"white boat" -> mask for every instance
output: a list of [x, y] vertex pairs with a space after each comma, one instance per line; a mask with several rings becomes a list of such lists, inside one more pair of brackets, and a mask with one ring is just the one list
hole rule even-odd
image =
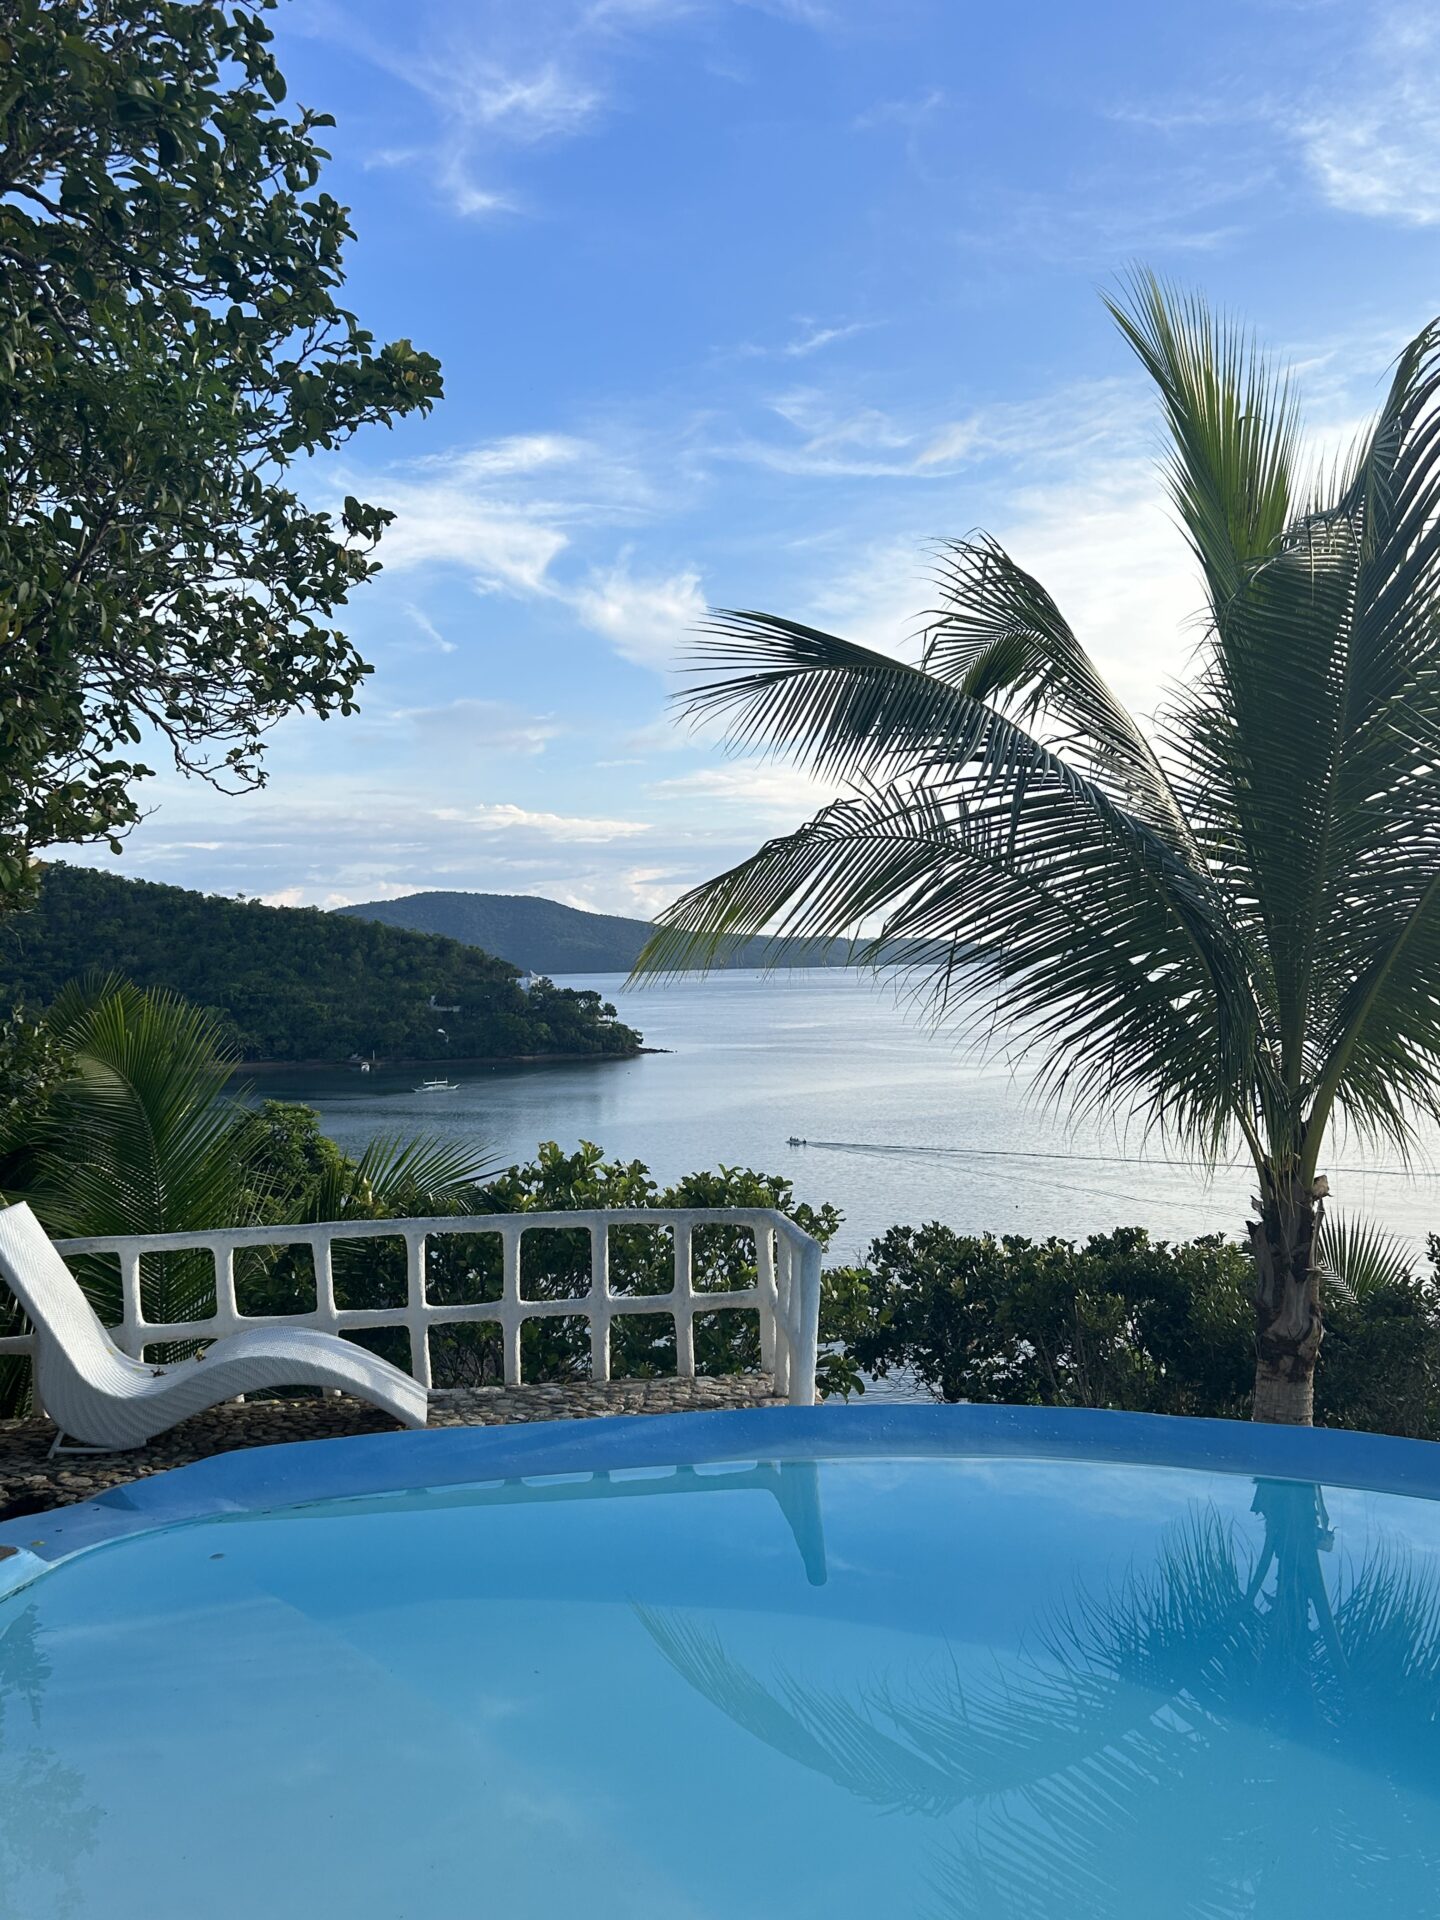
[[430, 1092], [453, 1091], [459, 1090], [459, 1083], [453, 1083], [446, 1079], [432, 1079], [423, 1082], [413, 1090], [417, 1092]]

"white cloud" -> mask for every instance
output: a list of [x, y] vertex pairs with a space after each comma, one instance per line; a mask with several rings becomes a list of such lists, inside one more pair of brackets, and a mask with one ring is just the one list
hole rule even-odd
[[484, 803], [470, 807], [427, 809], [428, 817], [441, 822], [457, 825], [485, 834], [506, 834], [526, 832], [554, 841], [602, 844], [643, 834], [651, 829], [643, 822], [574, 816], [525, 809], [510, 803]]
[[[254, 896], [260, 904], [275, 907], [296, 907], [315, 906], [327, 911], [337, 908], [361, 903], [365, 897], [332, 890], [317, 896], [315, 890], [300, 884], [295, 884]], [[386, 893], [386, 897], [395, 897], [407, 890], [398, 888]]]
[[1431, 9], [1385, 9], [1375, 24], [1369, 43], [1348, 73], [1322, 104], [1292, 117], [1293, 128], [1305, 160], [1324, 197], [1336, 208], [1418, 227], [1440, 223], [1440, 28]]
[[526, 75], [510, 72], [489, 59], [477, 58], [472, 49], [452, 47], [412, 73], [434, 100], [470, 130], [488, 130], [508, 140], [528, 144], [554, 137], [573, 135], [588, 125], [602, 104], [602, 94], [594, 84], [550, 61]]
[[523, 475], [574, 465], [596, 451], [583, 439], [562, 434], [537, 432], [523, 435], [513, 435], [457, 452], [428, 456], [414, 463], [418, 470], [436, 469], [458, 482], [489, 482], [496, 478]]
[[[1108, 110], [1107, 118], [1176, 139], [1216, 134], [1225, 147], [1210, 141], [1205, 163], [1176, 177], [1197, 210], [1221, 198], [1259, 188], [1274, 172], [1258, 142], [1265, 140], [1296, 153], [1325, 203], [1344, 211], [1423, 228], [1440, 222], [1440, 21], [1432, 4], [1336, 7], [1319, 0], [1319, 10], [1334, 12], [1337, 30], [1332, 36], [1299, 43], [1285, 84], [1233, 85], [1197, 97], [1182, 93], [1172, 100], [1128, 102]], [[1040, 202], [1020, 209], [1026, 227], [1049, 221], [1055, 239], [1065, 218], [1064, 209]], [[1169, 198], [1171, 216], [1179, 211], [1173, 186], [1165, 196], [1150, 195], [1155, 214]], [[1329, 63], [1322, 73], [1303, 56], [1314, 53]], [[1202, 229], [1192, 241], [1203, 246], [1210, 237]], [[1308, 11], [1303, 0], [1292, 0], [1296, 11]]]
[[664, 670], [672, 668], [693, 630], [705, 617], [706, 605], [698, 573], [687, 568], [666, 576], [635, 577], [627, 552], [614, 566], [593, 571], [582, 585], [563, 594], [584, 624], [610, 641], [620, 655], [631, 662]]
[[717, 456], [753, 463], [795, 477], [944, 480], [985, 459], [997, 458], [1067, 464], [1135, 432], [1143, 393], [1135, 379], [1110, 378], [1072, 383], [1037, 400], [994, 402], [937, 423], [932, 409], [908, 417], [857, 401], [843, 388], [797, 387], [770, 398], [770, 412], [792, 430], [789, 438], [751, 436], [714, 447]]
[[835, 785], [816, 781], [802, 771], [780, 763], [764, 762], [705, 768], [654, 783], [649, 791], [666, 800], [692, 800], [709, 806], [717, 803], [785, 824], [797, 825], [835, 798], [839, 790]]
[[447, 482], [422, 483], [396, 477], [384, 481], [385, 503], [397, 516], [383, 544], [383, 566], [392, 574], [431, 564], [448, 564], [466, 569], [484, 589], [534, 594], [544, 589], [549, 568], [568, 543], [565, 533], [546, 523], [532, 509], [485, 498], [464, 487]]
[[[404, 574], [432, 566], [450, 566], [467, 574], [480, 592], [566, 607], [583, 626], [609, 640], [622, 659], [664, 671], [706, 609], [699, 573], [684, 564], [663, 572], [640, 572], [627, 543], [612, 560], [560, 566], [571, 554], [575, 535], [613, 527], [633, 525], [674, 506], [682, 480], [664, 489], [654, 487], [637, 468], [621, 434], [609, 445], [565, 435], [536, 433], [447, 452], [377, 475], [342, 474], [344, 488], [374, 495], [396, 514], [380, 556], [387, 574]], [[406, 615], [441, 652], [455, 649], [413, 602], [406, 605]]]
[[[507, 0], [483, 9], [475, 0], [451, 8], [412, 0], [397, 30], [380, 35], [366, 30], [349, 8], [312, 4], [305, 30], [342, 42], [416, 93], [427, 125], [418, 138], [377, 146], [365, 163], [371, 166], [408, 166], [427, 170], [436, 189], [462, 218], [521, 211], [524, 200], [495, 176], [525, 150], [586, 135], [616, 108], [618, 59], [633, 42], [710, 10], [710, 0], [561, 0], [549, 6], [515, 7]], [[811, 0], [778, 0], [778, 5], [804, 10]]]
[[1020, 488], [992, 529], [1017, 563], [1041, 580], [1101, 672], [1123, 701], [1142, 714], [1152, 711], [1164, 687], [1183, 674], [1200, 634], [1194, 620], [1203, 595], [1188, 549], [1167, 508], [1152, 460], [1140, 454], [1095, 463], [1073, 483]]
[[[407, 603], [404, 607], [405, 614], [429, 643], [420, 650], [451, 654], [457, 651], [457, 644], [447, 639], [424, 611], [417, 606]], [[415, 643], [419, 648], [421, 643]]]
[[427, 751], [442, 749], [472, 752], [509, 753], [532, 756], [543, 752], [547, 744], [561, 734], [564, 729], [549, 716], [528, 716], [507, 702], [462, 697], [440, 706], [398, 709], [389, 717], [419, 739]]
[[738, 358], [805, 359], [830, 346], [862, 333], [874, 330], [881, 323], [877, 321], [857, 321], [827, 325], [803, 318], [797, 323], [802, 330], [778, 346], [767, 346], [748, 341], [735, 351]]

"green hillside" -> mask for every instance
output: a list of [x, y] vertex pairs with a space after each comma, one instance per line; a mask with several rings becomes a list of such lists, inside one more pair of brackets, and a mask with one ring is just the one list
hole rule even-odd
[[518, 986], [516, 967], [468, 944], [309, 909], [273, 908], [57, 864], [46, 868], [37, 909], [0, 922], [0, 992], [6, 1004], [45, 1005], [68, 980], [91, 969], [117, 972], [144, 987], [166, 987], [227, 1016], [243, 1056], [253, 1061], [345, 1060], [355, 1053], [396, 1060], [630, 1053], [640, 1037], [608, 1014], [599, 997], [541, 983], [527, 993]]
[[[628, 973], [654, 928], [647, 921], [575, 909], [540, 897], [429, 890], [391, 901], [366, 903], [336, 910], [337, 914], [452, 938], [480, 947], [521, 967], [545, 975], [604, 972]], [[780, 942], [780, 964], [807, 967], [844, 965], [848, 948], [843, 941]], [[769, 941], [753, 940], [744, 943], [724, 964], [734, 967], [754, 967], [773, 963], [778, 956]]]

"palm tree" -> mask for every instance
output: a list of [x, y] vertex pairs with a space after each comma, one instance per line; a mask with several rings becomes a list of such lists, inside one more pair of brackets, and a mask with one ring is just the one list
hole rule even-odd
[[1204, 583], [1205, 620], [1192, 675], [1148, 732], [1118, 702], [1045, 589], [984, 534], [943, 547], [918, 666], [772, 614], [717, 611], [686, 710], [725, 718], [736, 745], [791, 752], [851, 793], [670, 907], [636, 971], [700, 965], [758, 932], [858, 938], [857, 957], [918, 970], [943, 1013], [995, 1013], [1040, 1063], [1043, 1092], [1143, 1117], [1213, 1163], [1238, 1141], [1254, 1163], [1258, 1193], [1252, 1222], [1257, 1348], [1254, 1418], [1308, 1423], [1322, 1326], [1322, 1147], [1339, 1113], [1364, 1137], [1408, 1147], [1417, 1115], [1440, 1116], [1440, 446], [1440, 322], [1427, 327], [1401, 354], [1380, 415], [1343, 465], [1303, 483], [1294, 396], [1247, 337], [1204, 305], [1140, 276], [1110, 310], [1158, 389], [1169, 444], [1164, 481]]

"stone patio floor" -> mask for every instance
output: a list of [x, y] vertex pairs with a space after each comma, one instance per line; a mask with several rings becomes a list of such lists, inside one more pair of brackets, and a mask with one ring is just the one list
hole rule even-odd
[[[0, 1421], [0, 1521], [91, 1498], [107, 1489], [219, 1453], [243, 1448], [390, 1430], [395, 1424], [386, 1416], [352, 1399], [308, 1395], [297, 1398], [227, 1403], [188, 1420], [139, 1449], [111, 1454], [70, 1454], [47, 1459], [55, 1428], [44, 1418]], [[432, 1391], [429, 1426], [493, 1425], [625, 1414], [655, 1414], [781, 1404], [767, 1374], [684, 1380], [673, 1379]]]

